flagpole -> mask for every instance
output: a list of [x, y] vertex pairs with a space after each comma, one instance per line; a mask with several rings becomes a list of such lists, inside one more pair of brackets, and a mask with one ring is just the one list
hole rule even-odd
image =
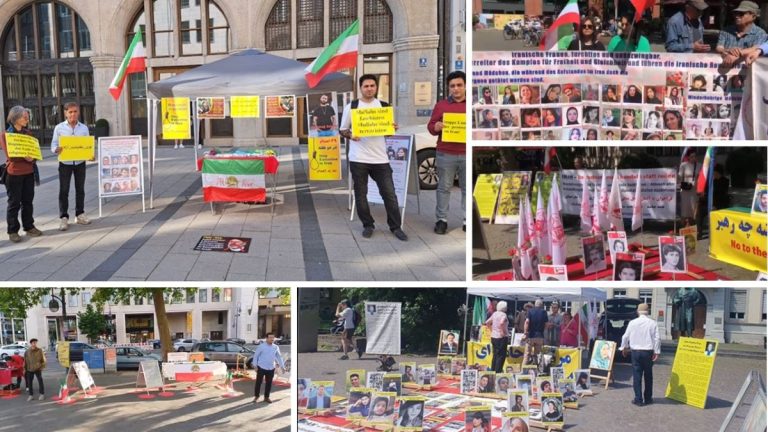
[[[718, 147], [712, 146], [712, 153], [710, 159], [709, 175], [708, 184], [708, 197], [707, 216], [711, 214], [713, 202], [713, 182], [714, 178], [713, 176], [714, 172], [716, 149]], [[708, 232], [708, 237], [711, 237], [711, 228], [710, 224], [709, 219], [705, 219], [702, 224], [707, 226]], [[701, 227], [703, 232], [703, 225], [702, 227]]]

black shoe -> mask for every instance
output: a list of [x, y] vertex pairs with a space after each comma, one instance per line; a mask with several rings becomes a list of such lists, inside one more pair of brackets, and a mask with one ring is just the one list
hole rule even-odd
[[447, 229], [447, 222], [440, 220], [438, 220], [435, 225], [434, 229], [434, 233], [442, 235], [446, 233]]
[[653, 399], [649, 399], [644, 402], [644, 405], [648, 405], [653, 404]]
[[338, 359], [341, 360], [348, 360], [349, 358], [346, 354], [342, 356]]
[[264, 402], [270, 404], [272, 403], [271, 399], [267, 398], [266, 399], [265, 397]]
[[463, 224], [462, 229], [462, 231], [466, 232], [466, 224]]
[[408, 240], [408, 236], [406, 235], [402, 229], [398, 228], [392, 231], [396, 238], [402, 241], [406, 241]]
[[372, 227], [364, 227], [363, 231], [362, 232], [362, 236], [365, 238], [371, 238], [373, 234], [374, 230], [374, 228]]
[[642, 407], [644, 405], [642, 401], [636, 400], [632, 400], [632, 402], [631, 403], [637, 406]]

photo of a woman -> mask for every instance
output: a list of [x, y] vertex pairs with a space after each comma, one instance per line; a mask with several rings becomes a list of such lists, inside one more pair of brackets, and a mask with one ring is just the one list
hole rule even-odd
[[619, 85], [603, 85], [603, 102], [615, 102], [613, 103], [619, 102], [618, 94], [619, 94]]
[[662, 126], [661, 115], [658, 111], [650, 111], [646, 113], [645, 125], [645, 129], [650, 130], [660, 130]]
[[514, 94], [513, 91], [512, 86], [508, 85], [503, 88], [503, 94], [501, 102], [504, 105], [511, 105], [516, 103], [516, 99]]
[[588, 106], [584, 108], [583, 124], [589, 124], [598, 125], [600, 121], [599, 114], [599, 107], [593, 106]]
[[674, 273], [685, 273], [687, 268], [686, 261], [684, 243], [684, 238], [682, 237], [660, 236], [659, 240], [661, 256], [661, 272]]
[[637, 86], [635, 85], [628, 85], [623, 97], [623, 103], [642, 103], [642, 96]]
[[539, 89], [537, 86], [525, 85], [521, 85], [519, 90], [520, 96], [520, 104], [536, 104], [540, 102], [540, 98]]
[[380, 396], [375, 398], [372, 404], [368, 418], [368, 421], [375, 422], [392, 422], [392, 418], [394, 413], [393, 409], [390, 405], [390, 398], [385, 396]]
[[579, 109], [576, 107], [572, 106], [566, 109], [566, 124], [564, 125], [579, 125]]
[[682, 91], [680, 87], [668, 87], [667, 90], [668, 96], [664, 100], [664, 106], [682, 106]]
[[[645, 86], [645, 104], [654, 104], [658, 105], [662, 103], [661, 99], [657, 94], [657, 88], [653, 86]], [[660, 89], [664, 89], [661, 86]]]
[[465, 432], [491, 432], [490, 412], [486, 413], [477, 411], [475, 412], [467, 412], [465, 415]]
[[622, 117], [621, 124], [622, 129], [638, 129], [639, 127], [636, 115], [636, 111], [633, 109], [623, 109], [622, 113]]
[[561, 118], [561, 109], [552, 107], [553, 108], [542, 108], [542, 127], [558, 127], [562, 125]]
[[547, 398], [542, 402], [543, 410], [543, 423], [552, 422], [554, 423], [563, 421], [562, 408], [562, 401], [557, 398]]
[[669, 130], [682, 130], [682, 126], [683, 122], [682, 116], [680, 112], [675, 110], [666, 110], [663, 115], [664, 119], [664, 129]]
[[557, 84], [553, 84], [548, 87], [542, 99], [541, 103], [548, 104], [557, 103], [560, 101], [560, 97], [562, 89], [561, 90], [561, 85]]
[[399, 410], [399, 418], [396, 425], [403, 427], [421, 427], [423, 423], [424, 409], [424, 401], [402, 401]]

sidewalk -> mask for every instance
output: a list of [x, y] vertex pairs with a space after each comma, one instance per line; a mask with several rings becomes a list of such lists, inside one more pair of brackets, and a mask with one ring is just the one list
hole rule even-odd
[[[112, 198], [105, 203], [102, 217], [98, 218], [97, 164], [88, 164], [86, 185], [86, 213], [93, 222], [90, 226], [70, 225], [69, 232], [58, 231], [58, 185], [57, 160], [49, 158], [39, 163], [42, 181], [34, 199], [36, 224], [45, 234], [39, 238], [27, 238], [19, 244], [10, 243], [5, 235], [0, 240], [0, 280], [71, 281], [185, 281], [240, 280], [244, 281], [361, 280], [465, 280], [465, 234], [461, 229], [463, 215], [458, 188], [452, 193], [448, 235], [433, 234], [435, 191], [421, 191], [420, 215], [415, 196], [409, 195], [403, 229], [411, 238], [406, 242], [398, 241], [387, 229], [383, 205], [371, 206], [378, 228], [371, 239], [361, 238], [362, 226], [358, 220], [349, 222], [346, 181], [307, 183], [306, 146], [276, 148], [280, 161], [276, 206], [272, 217], [269, 207], [240, 204], [219, 204], [218, 214], [212, 215], [210, 205], [203, 202], [200, 172], [195, 172], [194, 149], [159, 148], [156, 166], [154, 209], [150, 209], [147, 195], [147, 212], [142, 214], [140, 197], [135, 196]], [[193, 251], [202, 235], [213, 235], [252, 238], [249, 254]], [[74, 191], [70, 191], [70, 206], [74, 206]]]

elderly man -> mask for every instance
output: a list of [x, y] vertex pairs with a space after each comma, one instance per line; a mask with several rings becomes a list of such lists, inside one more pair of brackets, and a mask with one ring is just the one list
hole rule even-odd
[[689, 53], [694, 52], [709, 52], [711, 47], [703, 42], [703, 36], [704, 32], [703, 25], [700, 19], [702, 12], [709, 7], [705, 0], [686, 0], [685, 9], [677, 13], [670, 18], [667, 23], [667, 35], [665, 45], [667, 52]]
[[548, 321], [547, 313], [544, 309], [542, 299], [537, 299], [533, 308], [528, 312], [528, 316], [526, 320], [524, 329], [527, 342], [524, 360], [524, 364], [528, 364], [531, 357], [538, 356], [541, 352], [544, 341], [545, 328]]
[[[660, 340], [658, 327], [655, 320], [651, 319], [648, 315], [649, 308], [647, 304], [643, 303], [638, 306], [638, 317], [630, 321], [622, 338], [620, 349], [625, 357], [631, 352], [631, 358], [633, 370], [633, 385], [634, 395], [633, 404], [639, 406], [647, 405], [653, 403], [652, 397], [653, 391], [653, 376], [652, 371], [653, 363], [658, 359], [660, 352]], [[644, 381], [644, 392], [642, 387]]]
[[550, 306], [550, 311], [546, 328], [546, 342], [548, 345], [556, 347], [560, 345], [560, 328], [563, 318], [559, 308], [559, 303], [555, 300]]
[[741, 2], [737, 8], [733, 11], [734, 19], [734, 25], [728, 26], [720, 33], [716, 51], [721, 54], [725, 66], [732, 67], [742, 56], [742, 51], [749, 48], [758, 47], [768, 40], [768, 34], [761, 28], [754, 24], [756, 20], [760, 15], [760, 10], [757, 4], [752, 1], [746, 0]]
[[485, 323], [491, 330], [491, 340], [493, 349], [492, 368], [496, 373], [502, 373], [507, 351], [506, 348], [509, 343], [509, 338], [507, 310], [507, 302], [501, 301], [496, 304], [496, 310]]

